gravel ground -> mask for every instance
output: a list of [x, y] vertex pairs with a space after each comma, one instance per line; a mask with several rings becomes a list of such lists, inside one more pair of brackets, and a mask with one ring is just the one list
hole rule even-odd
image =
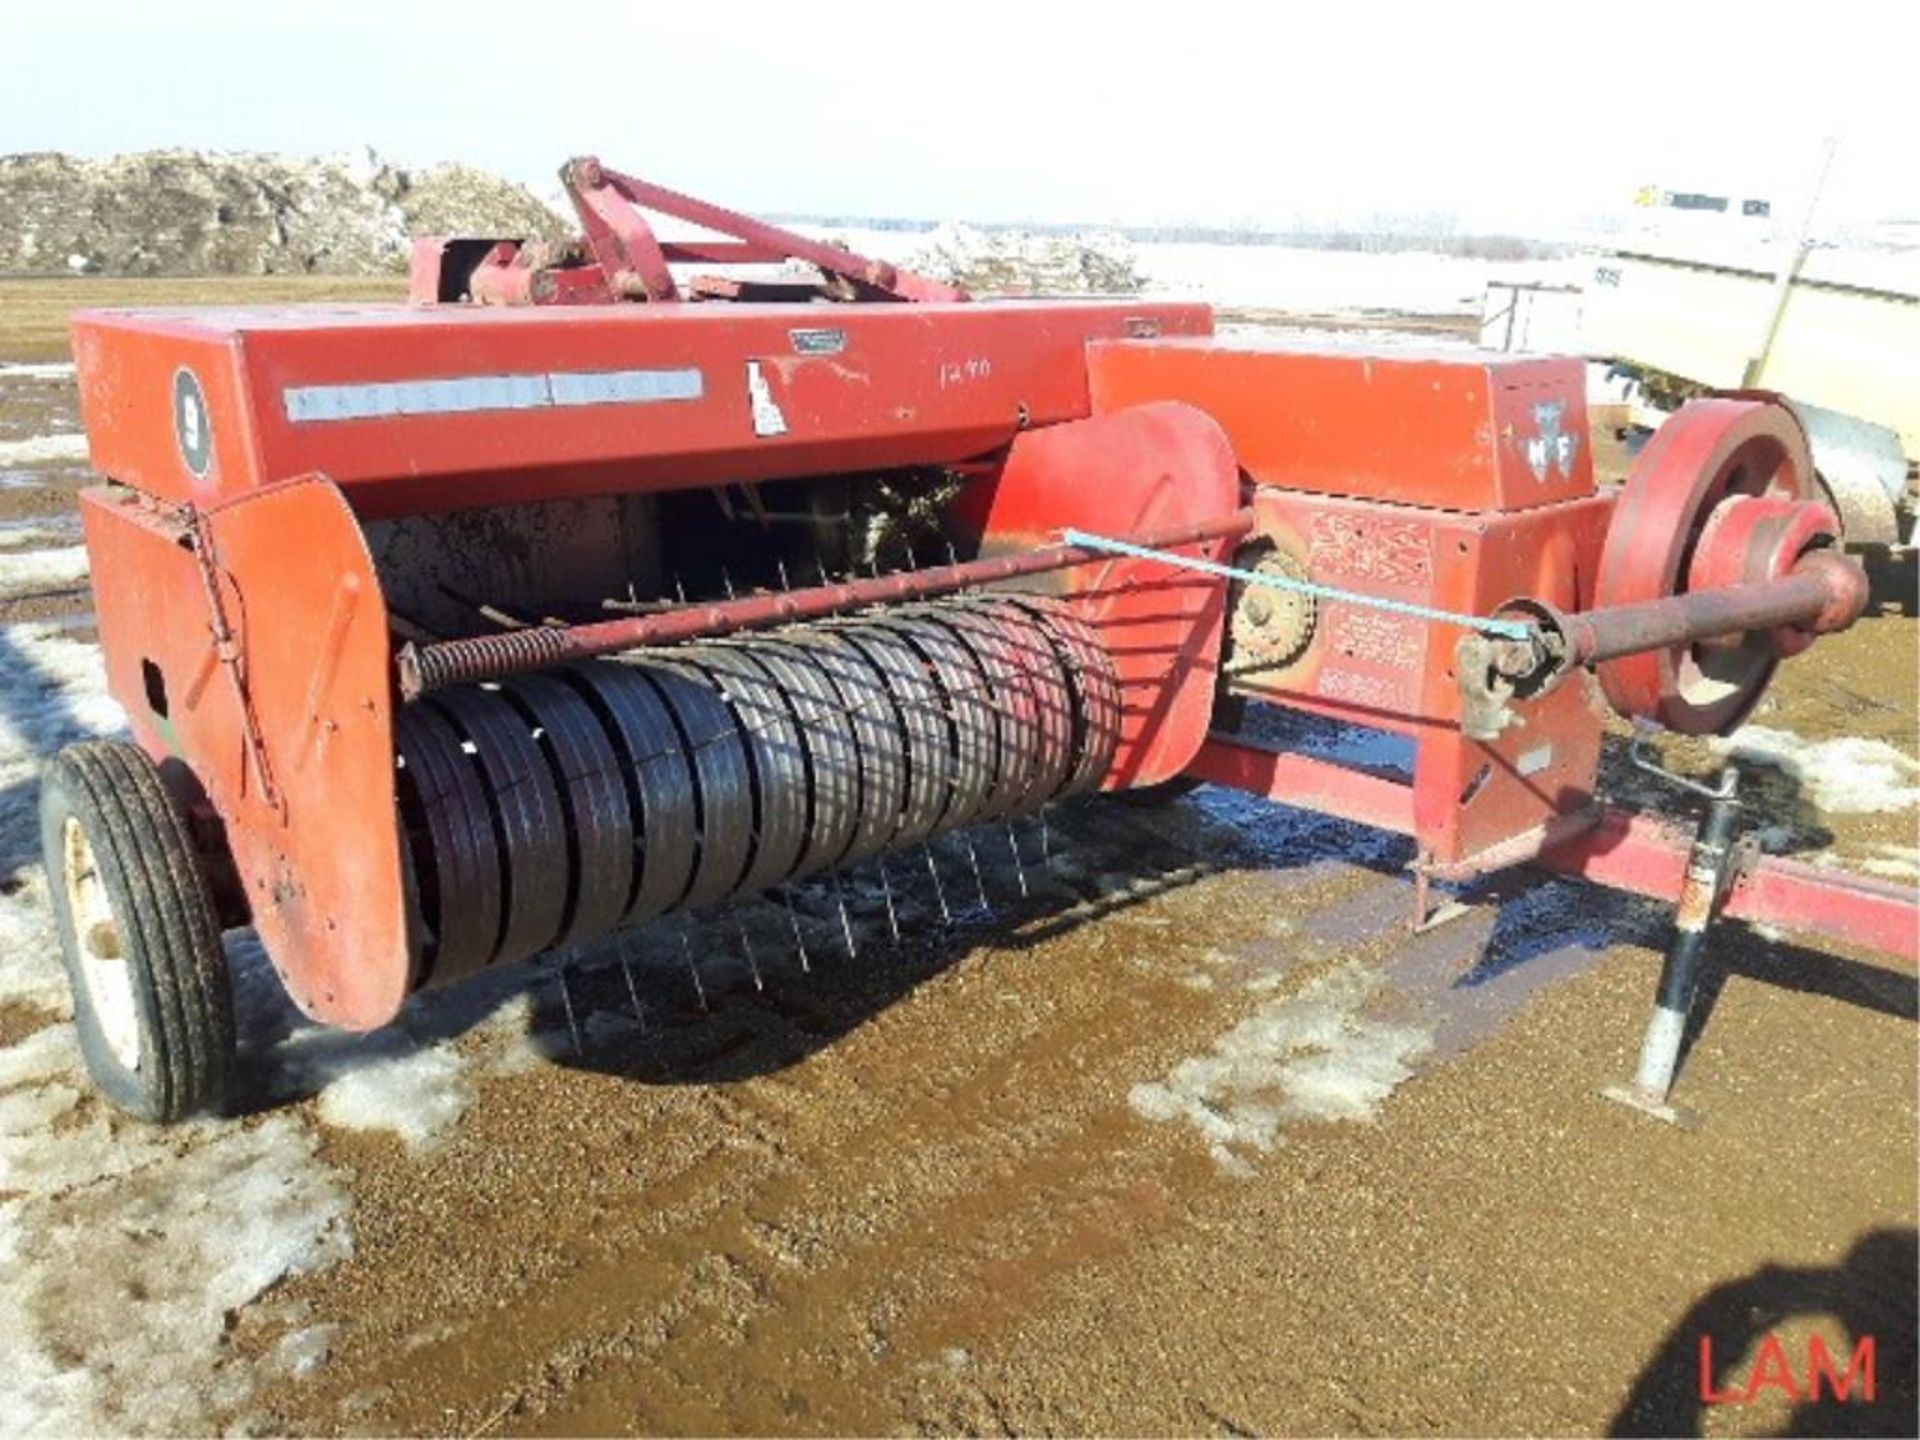
[[[1724, 926], [1715, 943], [1711, 1009], [1678, 1088], [1698, 1127], [1660, 1127], [1597, 1096], [1631, 1067], [1664, 935], [1657, 909], [1523, 874], [1440, 930], [1409, 938], [1400, 844], [1367, 831], [1207, 790], [1158, 812], [1087, 802], [1013, 834], [991, 831], [936, 851], [949, 900], [981, 883], [996, 913], [944, 927], [925, 868], [891, 867], [904, 939], [892, 941], [872, 868], [845, 884], [858, 955], [846, 954], [831, 885], [801, 893], [805, 969], [781, 910], [753, 905], [685, 929], [661, 926], [569, 973], [528, 966], [414, 1005], [392, 1030], [357, 1039], [310, 1029], [285, 1007], [248, 936], [232, 938], [256, 1114], [158, 1135], [107, 1113], [79, 1077], [49, 935], [31, 816], [37, 758], [68, 737], [110, 729], [69, 517], [83, 459], [0, 463], [0, 1256], [0, 1429], [510, 1433], [695, 1432], [1395, 1432], [1912, 1433], [1915, 1425], [1916, 985], [1881, 960]], [[1878, 576], [1885, 611], [1785, 671], [1751, 735], [1770, 846], [1917, 881], [1916, 602], [1911, 568]], [[1704, 1333], [1742, 1378], [1766, 1332], [1843, 1347], [1877, 1337], [1876, 1401], [1790, 1406], [1778, 1396], [1697, 1413], [1698, 1340]], [[0, 367], [0, 447], [76, 433], [71, 378], [34, 330]], [[64, 303], [49, 281], [36, 315]]]

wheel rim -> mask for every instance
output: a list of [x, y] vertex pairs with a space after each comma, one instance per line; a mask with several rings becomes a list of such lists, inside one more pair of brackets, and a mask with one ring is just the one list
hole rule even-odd
[[138, 1070], [141, 1057], [141, 1035], [131, 964], [127, 956], [123, 931], [117, 920], [89, 838], [77, 819], [68, 817], [63, 828], [64, 874], [67, 904], [88, 1002], [104, 1039], [115, 1058], [129, 1070]]

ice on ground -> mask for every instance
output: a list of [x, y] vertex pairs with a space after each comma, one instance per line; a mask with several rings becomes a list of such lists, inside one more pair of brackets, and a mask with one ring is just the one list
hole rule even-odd
[[1162, 1080], [1135, 1085], [1128, 1096], [1131, 1106], [1144, 1117], [1159, 1122], [1183, 1121], [1198, 1131], [1223, 1169], [1244, 1174], [1248, 1153], [1272, 1150], [1286, 1126], [1303, 1121], [1371, 1121], [1388, 1095], [1413, 1074], [1412, 1063], [1431, 1047], [1430, 1033], [1416, 1026], [1384, 1022], [1362, 1012], [1385, 982], [1379, 972], [1351, 963], [1313, 980], [1296, 992], [1269, 1000], [1217, 1039], [1211, 1052], [1179, 1062]]
[[0, 469], [41, 464], [84, 462], [88, 457], [88, 446], [85, 434], [76, 433], [32, 437], [22, 440], [0, 441]]
[[1268, 245], [1230, 245], [1197, 242], [1144, 244], [1138, 251], [1139, 266], [1146, 274], [1148, 294], [1159, 297], [1200, 300], [1227, 307], [1277, 309], [1317, 313], [1385, 311], [1413, 314], [1476, 314], [1493, 266], [1491, 262], [1420, 252], [1381, 254]]
[[70, 362], [0, 362], [0, 382], [15, 380], [42, 381], [58, 381], [74, 379], [76, 369], [74, 363]]
[[91, 1096], [70, 1025], [49, 1025], [0, 1053], [0, 1250], [0, 1434], [68, 1434], [203, 1430], [207, 1414], [243, 1402], [252, 1385], [244, 1362], [227, 1354], [224, 1338], [232, 1315], [284, 1277], [331, 1263], [350, 1251], [345, 1189], [316, 1157], [311, 1130], [288, 1114], [249, 1126], [204, 1122], [162, 1131], [123, 1120]]
[[1874, 853], [1860, 862], [1860, 868], [1871, 874], [1899, 880], [1920, 880], [1920, 848], [1889, 843], [1879, 843], [1872, 847]]
[[[1129, 243], [1129, 261], [1144, 279], [1144, 295], [1158, 299], [1199, 300], [1230, 308], [1283, 310], [1317, 314], [1385, 312], [1431, 315], [1478, 315], [1488, 279], [1502, 269], [1497, 262], [1422, 252], [1378, 253], [1313, 249], [1280, 245], [1142, 241]], [[929, 249], [930, 232], [802, 225], [795, 228], [816, 238], [841, 239], [859, 254], [911, 267], [917, 254]]]
[[[22, 1002], [63, 1018], [67, 1012], [66, 989], [58, 958], [58, 945], [39, 856], [38, 788], [41, 759], [69, 742], [123, 730], [124, 714], [108, 694], [98, 647], [71, 639], [51, 625], [25, 624], [0, 628], [0, 881], [12, 886], [0, 899], [0, 1001]], [[5, 561], [0, 559], [0, 577], [8, 573]]]
[[360, 1131], [391, 1131], [416, 1150], [435, 1140], [462, 1115], [472, 1097], [465, 1059], [450, 1043], [373, 1061], [348, 1071], [321, 1090], [318, 1112], [323, 1123], [338, 1128]]
[[[98, 646], [66, 636], [58, 624], [34, 622], [0, 628], [0, 784], [16, 769], [35, 772], [41, 757], [76, 739], [124, 732], [124, 713], [108, 693], [103, 661]], [[0, 558], [0, 582], [11, 572], [11, 561]]]
[[477, 1084], [488, 1077], [518, 1073], [550, 1059], [551, 1045], [536, 1029], [528, 974], [507, 975], [493, 985], [469, 983], [462, 993], [447, 991], [418, 999], [396, 1026], [367, 1037], [346, 1037], [318, 1026], [303, 1026], [279, 1050], [282, 1078], [319, 1091], [318, 1117], [323, 1124], [340, 1129], [393, 1132], [414, 1151], [430, 1150], [452, 1129], [475, 1098]]
[[[243, 1403], [253, 1386], [246, 1362], [225, 1352], [229, 1318], [284, 1277], [328, 1265], [350, 1252], [345, 1189], [315, 1156], [312, 1132], [290, 1115], [249, 1127], [227, 1125], [161, 1132], [110, 1120], [72, 1084], [55, 1083], [0, 1093], [0, 1114], [34, 1121], [24, 1128], [0, 1121], [9, 1200], [0, 1207], [0, 1328], [8, 1361], [0, 1369], [0, 1431], [14, 1435], [190, 1431], [204, 1429], [206, 1415]], [[47, 1116], [49, 1094], [61, 1103], [56, 1115]]]
[[7, 554], [0, 566], [0, 598], [15, 598], [49, 589], [71, 586], [85, 580], [89, 573], [88, 551], [83, 544], [47, 549], [39, 549]]
[[1749, 724], [1710, 744], [1717, 753], [1771, 765], [1800, 780], [1815, 807], [1832, 815], [1888, 812], [1920, 805], [1920, 762], [1884, 741], [1852, 736], [1813, 742], [1787, 731]]
[[[38, 549], [68, 541], [81, 532], [77, 515], [60, 515], [0, 522], [0, 549], [9, 550]], [[0, 573], [12, 561], [0, 561]]]

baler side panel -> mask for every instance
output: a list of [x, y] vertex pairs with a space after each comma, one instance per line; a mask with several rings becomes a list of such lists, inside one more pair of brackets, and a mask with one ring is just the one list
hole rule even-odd
[[94, 487], [81, 496], [101, 637], [111, 688], [149, 754], [177, 755], [191, 767], [222, 821], [262, 943], [297, 1003], [314, 1017], [353, 1028], [371, 1028], [391, 1019], [408, 989], [410, 961], [396, 806], [386, 607], [358, 528], [337, 490], [320, 477], [306, 477], [255, 492], [203, 514], [220, 609], [234, 637], [232, 666], [219, 653], [208, 583], [186, 514], [115, 487]]
[[[1336, 600], [1319, 601], [1311, 643], [1298, 659], [1284, 666], [1249, 666], [1236, 671], [1236, 687], [1259, 698], [1331, 719], [1404, 733], [1417, 739], [1413, 822], [1420, 845], [1440, 864], [1452, 864], [1534, 832], [1553, 816], [1578, 810], [1591, 800], [1601, 734], [1586, 676], [1529, 706], [1526, 722], [1490, 742], [1471, 741], [1460, 732], [1460, 704], [1453, 651], [1463, 632], [1459, 627]], [[1255, 496], [1258, 532], [1294, 557], [1312, 582], [1459, 614], [1488, 615], [1516, 596], [1555, 597], [1550, 603], [1573, 607], [1589, 586], [1611, 502], [1600, 496], [1513, 514], [1466, 515], [1313, 496], [1263, 487]]]
[[[1159, 402], [1021, 435], [986, 499], [981, 541], [983, 555], [1019, 553], [1057, 542], [1064, 527], [1118, 535], [1220, 519], [1240, 505], [1238, 469], [1225, 437], [1209, 416], [1187, 405]], [[1208, 731], [1217, 683], [1227, 586], [1220, 579], [1146, 560], [1116, 558], [1043, 577], [1094, 627], [1114, 663], [1121, 690], [1121, 739], [1105, 788], [1148, 785], [1177, 776], [1193, 760]], [[1174, 552], [1217, 562], [1226, 557], [1229, 541], [1213, 540], [1176, 548]]]

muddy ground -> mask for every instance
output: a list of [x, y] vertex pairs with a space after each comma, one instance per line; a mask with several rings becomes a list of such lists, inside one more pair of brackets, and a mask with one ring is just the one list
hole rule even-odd
[[[1725, 925], [1715, 944], [1708, 1011], [1676, 1094], [1700, 1123], [1671, 1129], [1598, 1097], [1631, 1069], [1665, 933], [1660, 911], [1572, 883], [1519, 873], [1439, 930], [1408, 936], [1404, 847], [1372, 832], [1207, 790], [1155, 812], [1099, 801], [939, 847], [886, 873], [904, 935], [890, 936], [878, 871], [802, 888], [793, 917], [769, 904], [647, 933], [569, 970], [532, 966], [414, 1006], [392, 1032], [357, 1040], [312, 1032], [285, 1009], [246, 936], [233, 941], [255, 1114], [159, 1136], [107, 1113], [76, 1074], [29, 815], [36, 754], [115, 722], [100, 697], [70, 493], [84, 475], [70, 377], [59, 367], [58, 314], [103, 285], [0, 286], [0, 361], [0, 424], [0, 1161], [0, 1425], [7, 1429], [518, 1433], [693, 1432], [1392, 1432], [1913, 1433], [1917, 1172], [1915, 981], [1878, 958]], [[1881, 613], [1787, 670], [1756, 720], [1802, 767], [1754, 771], [1767, 846], [1920, 882], [1915, 585], [1912, 567], [1880, 573]], [[1877, 1398], [1792, 1407], [1776, 1391], [1750, 1405], [1698, 1406], [1699, 1338], [1709, 1336], [1737, 1386], [1767, 1334], [1877, 1343]], [[1608, 775], [1638, 800], [1652, 798], [1616, 757]], [[1673, 758], [1700, 769], [1719, 758], [1696, 744]]]

